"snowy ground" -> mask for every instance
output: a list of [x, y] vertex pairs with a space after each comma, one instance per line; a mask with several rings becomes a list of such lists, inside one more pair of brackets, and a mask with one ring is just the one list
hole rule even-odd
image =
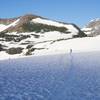
[[[36, 48], [40, 48], [42, 47], [46, 48], [42, 50], [38, 50], [34, 51], [34, 55], [33, 56], [49, 55], [56, 54], [70, 53], [70, 50], [71, 48], [73, 53], [80, 52], [87, 52], [96, 51], [100, 51], [100, 45], [99, 47], [100, 41], [100, 36], [96, 36], [98, 37], [92, 37], [78, 38], [66, 40], [58, 41], [52, 44], [51, 44], [48, 42], [40, 44], [35, 45]], [[4, 52], [0, 52], [0, 60], [4, 59], [15, 58], [24, 57], [23, 53], [21, 54], [14, 55], [10, 55]], [[47, 48], [49, 49], [46, 49]]]
[[0, 100], [100, 100], [100, 52], [93, 52], [89, 53], [78, 53], [70, 55], [70, 54], [46, 56], [36, 57], [32, 57], [20, 59], [14, 59], [10, 60], [0, 61]]
[[[72, 53], [81, 52], [87, 52], [96, 51], [100, 51], [100, 45], [99, 47], [100, 39], [100, 35], [96, 36], [98, 37], [93, 37], [75, 38], [73, 40], [73, 36], [76, 35], [78, 35], [79, 30], [74, 26], [71, 24], [66, 24], [50, 20], [41, 18], [34, 18], [36, 19], [32, 19], [31, 22], [36, 23], [38, 23], [46, 25], [52, 25], [58, 27], [65, 27], [69, 33], [62, 33], [58, 31], [51, 31], [43, 33], [30, 32], [20, 33], [15, 32], [9, 33], [4, 33], [7, 35], [15, 35], [21, 37], [21, 36], [25, 36], [28, 38], [23, 39], [18, 42], [13, 41], [15, 40], [10, 41], [6, 41], [5, 38], [0, 38], [0, 44], [6, 47], [6, 49], [12, 48], [13, 47], [15, 48], [20, 47], [24, 49], [22, 53], [20, 54], [10, 55], [5, 52], [6, 51], [1, 51], [0, 54], [0, 60], [16, 58], [25, 57], [26, 52], [28, 51], [27, 47], [28, 45], [32, 45], [33, 47], [32, 46], [33, 50], [35, 47], [35, 51], [32, 51], [33, 56], [50, 55], [58, 54], [69, 53], [72, 48]], [[21, 19], [20, 18], [18, 19], [12, 23], [8, 25], [4, 25], [0, 24], [0, 32], [5, 30], [6, 29], [10, 27], [14, 27], [15, 26], [19, 23]], [[85, 29], [82, 30], [85, 30], [87, 32], [92, 30], [89, 28]], [[34, 37], [37, 36], [38, 38]]]

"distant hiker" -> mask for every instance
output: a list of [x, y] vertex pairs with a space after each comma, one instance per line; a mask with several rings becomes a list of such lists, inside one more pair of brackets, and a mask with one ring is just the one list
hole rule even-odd
[[70, 49], [70, 55], [72, 53], [72, 49]]

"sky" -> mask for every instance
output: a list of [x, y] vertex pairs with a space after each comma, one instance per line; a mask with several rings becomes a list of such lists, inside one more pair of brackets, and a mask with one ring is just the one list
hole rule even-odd
[[37, 15], [51, 19], [63, 22], [70, 23], [75, 23], [75, 24], [80, 26], [81, 27], [85, 26], [89, 21], [96, 18], [100, 18], [100, 0], [0, 0], [0, 18], [10, 18], [23, 15], [28, 14], [33, 14]]

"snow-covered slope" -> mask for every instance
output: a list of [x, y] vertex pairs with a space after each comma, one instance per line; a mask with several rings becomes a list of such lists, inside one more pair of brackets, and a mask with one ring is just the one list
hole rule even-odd
[[[75, 24], [64, 23], [51, 20], [49, 20], [45, 18], [39, 16], [29, 15], [24, 15], [26, 16], [22, 16], [15, 19], [14, 20], [13, 22], [6, 25], [0, 26], [0, 50], [1, 60], [3, 57], [5, 58], [21, 56], [32, 55], [51, 54], [58, 52], [65, 52], [77, 44], [74, 45], [75, 41], [76, 41], [80, 42], [82, 39], [82, 37], [86, 37], [86, 34], [79, 29]], [[71, 46], [69, 43], [70, 40]], [[79, 49], [79, 44], [78, 47]]]
[[19, 21], [21, 19], [18, 19], [12, 23], [8, 25], [0, 25], [1, 26], [0, 31], [1, 32], [11, 27], [17, 26], [16, 25]]
[[96, 18], [98, 19], [92, 20], [82, 29], [87, 35], [88, 33], [88, 36], [95, 36], [100, 35], [100, 18]]
[[38, 18], [34, 19], [33, 18], [32, 22], [37, 23], [49, 25], [59, 27], [64, 27], [69, 30], [70, 33], [71, 31], [71, 34], [76, 35], [77, 35], [79, 31], [79, 30], [75, 28], [77, 27], [75, 27], [71, 24], [66, 24], [57, 22], [50, 20]]
[[[23, 48], [23, 52], [19, 54], [14, 54], [14, 55], [6, 53], [5, 51], [1, 51], [0, 54], [1, 57], [0, 58], [1, 59], [17, 58], [21, 57], [25, 57], [28, 52], [29, 56], [31, 54], [36, 55], [34, 56], [40, 55], [38, 56], [42, 55], [46, 55], [57, 54], [66, 53], [64, 54], [70, 53], [70, 50], [71, 48], [73, 53], [80, 52], [87, 52], [96, 51], [100, 51], [100, 46], [98, 46], [100, 42], [100, 35], [96, 37], [90, 37], [78, 38], [66, 40], [59, 41], [55, 41], [41, 42], [35, 44], [35, 45], [28, 49], [25, 48], [24, 50]], [[20, 45], [16, 44], [18, 45], [13, 44], [12, 47], [18, 48], [16, 47], [22, 47], [24, 48], [24, 46]]]

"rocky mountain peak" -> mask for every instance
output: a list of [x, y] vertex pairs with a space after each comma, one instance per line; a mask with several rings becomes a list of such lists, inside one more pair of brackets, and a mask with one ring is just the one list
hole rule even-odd
[[99, 24], [100, 26], [100, 19], [98, 18], [94, 20], [92, 20], [85, 26], [89, 28], [98, 26]]
[[96, 19], [91, 21], [86, 25], [85, 30], [86, 31], [89, 33], [89, 36], [95, 36], [100, 35], [100, 18], [98, 18]]
[[31, 14], [27, 14], [25, 15], [20, 17], [20, 23], [26, 23], [32, 20], [32, 19], [39, 18], [41, 17], [36, 15]]

